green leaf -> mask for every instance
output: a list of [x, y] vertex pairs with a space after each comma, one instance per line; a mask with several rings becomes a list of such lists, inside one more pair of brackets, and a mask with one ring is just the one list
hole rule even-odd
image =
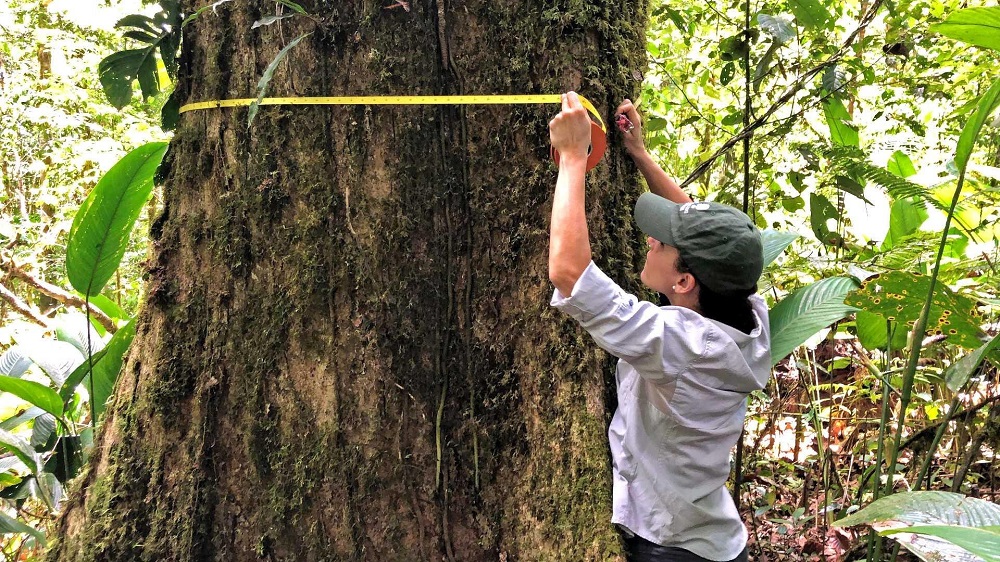
[[156, 95], [159, 89], [154, 52], [152, 47], [140, 49], [130, 49], [117, 52], [104, 58], [98, 65], [99, 78], [106, 95], [113, 106], [120, 109], [130, 103], [132, 96], [132, 81], [138, 79], [143, 96], [148, 98]]
[[979, 367], [983, 360], [991, 354], [1000, 344], [1000, 335], [993, 337], [990, 341], [964, 356], [958, 361], [954, 363], [945, 371], [944, 375], [946, 383], [949, 389], [957, 393], [965, 384], [971, 376]]
[[759, 60], [753, 74], [753, 88], [755, 92], [759, 91], [760, 86], [767, 74], [776, 53], [781, 44], [776, 41], [772, 41], [768, 49]]
[[855, 321], [858, 339], [864, 348], [871, 351], [885, 349], [891, 334], [892, 340], [892, 349], [898, 351], [905, 349], [907, 345], [908, 330], [900, 327], [898, 322], [887, 321], [883, 316], [859, 309], [855, 316]]
[[839, 221], [840, 217], [836, 207], [824, 196], [814, 193], [810, 193], [810, 221], [812, 229], [818, 240], [824, 244], [834, 246], [840, 246], [843, 241], [841, 235], [830, 228], [828, 221]]
[[[861, 288], [847, 297], [845, 303], [879, 315], [891, 321], [897, 321], [911, 329], [918, 318], [930, 286], [929, 276], [915, 274], [904, 271], [890, 271], [865, 280]], [[970, 349], [981, 346], [978, 311], [975, 301], [965, 296], [955, 293], [950, 288], [937, 283], [928, 320], [927, 333], [946, 336], [949, 342]]]
[[[990, 532], [996, 532], [996, 528], [1000, 523], [1000, 506], [985, 500], [967, 497], [950, 492], [922, 491], [897, 493], [879, 499], [863, 509], [834, 523], [835, 526], [869, 525], [881, 532], [898, 529], [899, 533], [912, 532], [915, 527], [948, 525], [981, 528]], [[945, 543], [900, 534], [894, 538], [923, 559], [928, 560], [975, 560]]]
[[79, 364], [82, 358], [81, 352], [73, 344], [63, 341], [48, 339], [38, 339], [28, 343], [26, 346], [29, 357], [50, 379], [58, 385], [63, 383], [66, 378]]
[[106, 402], [113, 392], [115, 384], [121, 370], [125, 355], [135, 336], [135, 321], [131, 321], [116, 332], [109, 342], [106, 348], [107, 352], [103, 359], [95, 364], [92, 380], [93, 384], [93, 394], [91, 398], [95, 412], [99, 416], [104, 411]]
[[[95, 353], [104, 347], [104, 341], [100, 335], [87, 318], [85, 314], [73, 312], [62, 315], [58, 318], [56, 329], [56, 337], [58, 341], [68, 343], [78, 350], [80, 355], [87, 356], [89, 344], [91, 353]], [[65, 374], [59, 382], [61, 384], [73, 369], [78, 365], [79, 357], [77, 357], [71, 368]]]
[[90, 374], [90, 367], [92, 362], [96, 366], [104, 357], [107, 353], [108, 349], [107, 347], [94, 354], [90, 360], [86, 358], [66, 379], [59, 390], [59, 394], [66, 406], [72, 398], [78, 385]]
[[823, 74], [822, 81], [823, 88], [828, 92], [833, 93], [839, 92], [844, 86], [846, 82], [846, 75], [844, 70], [835, 64], [827, 67]]
[[0, 430], [11, 431], [45, 413], [41, 408], [33, 406], [23, 412], [0, 423]]
[[63, 403], [58, 394], [49, 387], [33, 381], [0, 376], [0, 391], [10, 393], [58, 417], [62, 417], [64, 412]]
[[28, 356], [25, 349], [21, 346], [15, 345], [10, 348], [0, 356], [0, 375], [19, 378], [30, 368], [32, 361]]
[[901, 151], [897, 150], [891, 156], [887, 164], [887, 169], [893, 174], [902, 178], [906, 178], [916, 174], [916, 170], [911, 160], [906, 154]]
[[290, 8], [294, 11], [299, 14], [306, 15], [307, 11], [300, 5], [296, 3], [289, 0], [276, 0], [281, 4], [286, 6]]
[[869, 204], [873, 204], [864, 196], [864, 186], [852, 177], [845, 175], [837, 175], [834, 179], [834, 185], [839, 189], [856, 197]]
[[30, 444], [37, 452], [43, 452], [49, 450], [49, 445], [54, 443], [53, 435], [56, 433], [56, 418], [51, 414], [47, 413], [38, 417], [34, 421], [30, 440]]
[[857, 288], [857, 281], [848, 277], [833, 277], [818, 281], [800, 289], [777, 304], [770, 312], [772, 364], [776, 364], [811, 337], [821, 330], [858, 309], [844, 303], [844, 299], [849, 292]]
[[736, 68], [734, 63], [731, 61], [726, 63], [723, 67], [720, 76], [720, 83], [725, 86], [729, 84], [735, 76]]
[[930, 26], [930, 31], [935, 32], [950, 38], [977, 46], [1000, 51], [1000, 6], [989, 7], [969, 8], [956, 11], [947, 18], [943, 22]]
[[881, 246], [883, 252], [891, 249], [900, 243], [904, 238], [913, 234], [922, 226], [929, 216], [924, 202], [920, 198], [912, 197], [895, 201], [890, 208], [889, 229]]
[[824, 101], [823, 106], [824, 114], [831, 133], [831, 140], [836, 144], [842, 146], [858, 147], [860, 143], [857, 129], [850, 123], [851, 117], [846, 108], [839, 99], [831, 97]]
[[981, 499], [968, 497], [956, 493], [935, 491], [920, 491], [918, 492], [902, 492], [883, 497], [873, 502], [868, 506], [834, 523], [835, 526], [849, 526], [896, 521], [910, 525], [933, 524], [949, 524], [979, 527], [1000, 525], [1000, 505]]
[[781, 45], [786, 43], [795, 37], [796, 33], [792, 23], [781, 17], [775, 17], [761, 12], [757, 17], [758, 24], [764, 32], [771, 36], [777, 44]]
[[[899, 533], [914, 533], [920, 535], [936, 536], [947, 541], [953, 545], [980, 557], [986, 562], [1000, 562], [1000, 526], [984, 527], [969, 527], [953, 525], [928, 525], [924, 526], [902, 527], [880, 531], [881, 535], [891, 535]], [[948, 559], [957, 559], [962, 553], [957, 552]], [[907, 542], [903, 541], [904, 546], [908, 547]]]
[[765, 268], [772, 263], [793, 241], [799, 237], [799, 235], [791, 232], [777, 231], [773, 229], [764, 229], [761, 233], [763, 248], [763, 254], [764, 258], [763, 263]]
[[110, 169], [101, 179], [85, 201], [73, 222], [67, 243], [66, 260], [67, 274], [74, 289], [86, 295], [98, 295], [117, 269], [124, 254], [129, 237], [140, 212], [148, 199], [153, 187], [153, 175], [167, 148], [167, 143], [153, 142], [139, 147], [131, 151]]
[[38, 455], [30, 445], [30, 444], [23, 439], [5, 430], [0, 430], [0, 447], [4, 448], [11, 452], [24, 463], [27, 468], [33, 473], [37, 472], [38, 468]]
[[964, 170], [983, 126], [1000, 102], [1000, 78], [998, 78], [981, 98], [979, 104], [962, 131], [956, 150], [955, 162], [959, 169]]
[[823, 3], [818, 0], [789, 0], [788, 5], [799, 24], [807, 28], [812, 28], [824, 25], [832, 16]]
[[90, 298], [90, 303], [99, 309], [113, 319], [125, 319], [128, 317], [121, 308], [116, 303], [106, 296], [102, 294], [95, 295]]
[[18, 520], [11, 517], [4, 512], [0, 510], [0, 533], [4, 534], [21, 533], [29, 535], [33, 537], [42, 544], [45, 545], [45, 534], [41, 531], [30, 526]]
[[313, 33], [309, 32], [301, 35], [294, 39], [278, 53], [265, 70], [257, 85], [257, 96], [254, 102], [250, 105], [248, 115], [248, 130], [258, 111], [261, 100], [265, 97], [269, 84], [277, 67], [280, 63], [296, 45]]

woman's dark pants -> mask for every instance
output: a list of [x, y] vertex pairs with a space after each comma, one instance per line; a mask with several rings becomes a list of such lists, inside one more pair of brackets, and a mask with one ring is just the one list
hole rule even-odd
[[[662, 546], [651, 542], [638, 536], [626, 537], [624, 539], [626, 548], [627, 560], [631, 562], [713, 562], [687, 550], [680, 548]], [[748, 558], [747, 552], [745, 548], [744, 551], [730, 562], [747, 562]]]

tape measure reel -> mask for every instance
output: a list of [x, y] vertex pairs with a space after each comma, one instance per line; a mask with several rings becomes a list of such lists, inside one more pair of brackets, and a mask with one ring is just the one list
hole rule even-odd
[[[250, 106], [255, 102], [259, 105], [458, 105], [551, 104], [561, 104], [561, 94], [539, 94], [535, 95], [456, 95], [424, 96], [339, 96], [307, 97], [280, 97], [256, 99], [246, 98], [206, 101], [187, 104], [181, 107], [179, 113], [185, 113], [190, 111], [231, 107]], [[589, 150], [586, 171], [591, 170], [600, 162], [606, 150], [607, 143], [605, 126], [597, 110], [590, 101], [580, 95], [581, 104], [590, 112], [592, 126], [591, 145]], [[558, 167], [560, 154], [554, 149], [550, 149], [550, 154]]]
[[[607, 146], [606, 134], [603, 128], [595, 122], [591, 120], [591, 143], [588, 149], [588, 156], [586, 168], [588, 172], [596, 166], [603, 157]], [[560, 156], [558, 151], [554, 147], [550, 149], [550, 154], [557, 167], [559, 166]]]

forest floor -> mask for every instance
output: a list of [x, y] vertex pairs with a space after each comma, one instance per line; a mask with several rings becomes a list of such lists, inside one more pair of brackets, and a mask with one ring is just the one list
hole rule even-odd
[[[753, 562], [806, 561], [847, 562], [867, 559], [868, 528], [837, 528], [831, 524], [853, 507], [869, 503], [870, 477], [880, 436], [880, 387], [857, 359], [857, 350], [850, 340], [832, 340], [818, 346], [815, 356], [779, 364], [766, 398], [752, 401], [748, 416], [741, 507], [749, 534], [749, 551]], [[996, 368], [987, 368], [973, 388], [958, 396], [964, 409], [946, 431], [931, 463], [930, 485], [922, 489], [955, 491], [995, 502], [1000, 501], [1000, 464], [995, 453], [1000, 437], [989, 430], [1000, 422], [986, 416], [1000, 398], [1000, 374]], [[897, 476], [897, 490], [907, 490], [916, 479], [915, 467], [922, 463], [936, 427], [944, 421], [953, 398], [944, 385], [931, 382], [915, 389], [899, 460], [907, 468]], [[897, 561], [918, 560], [903, 549]], [[963, 470], [962, 486], [954, 486], [953, 477]], [[826, 372], [815, 365], [837, 365]], [[928, 364], [925, 372], [934, 373], [935, 365]], [[895, 421], [898, 403], [889, 418]]]

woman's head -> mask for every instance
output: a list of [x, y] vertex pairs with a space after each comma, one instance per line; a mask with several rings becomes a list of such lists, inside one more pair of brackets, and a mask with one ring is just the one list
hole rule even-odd
[[756, 284], [764, 266], [760, 233], [745, 214], [728, 206], [715, 203], [690, 203], [679, 205], [648, 193], [641, 196], [636, 204], [635, 215], [639, 227], [648, 235], [649, 250], [641, 278], [646, 286], [663, 294], [672, 305], [686, 307], [745, 332], [753, 331], [755, 323], [747, 297], [756, 292]]
[[[701, 284], [720, 294], [738, 294], [755, 287], [763, 268], [763, 256], [760, 232], [746, 214], [729, 206], [712, 202], [687, 203], [679, 205], [651, 193], [644, 193], [638, 200], [635, 207], [635, 218], [639, 228], [655, 242], [674, 249]], [[644, 277], [660, 279], [660, 275], [644, 270]], [[673, 253], [668, 247], [666, 253]]]

